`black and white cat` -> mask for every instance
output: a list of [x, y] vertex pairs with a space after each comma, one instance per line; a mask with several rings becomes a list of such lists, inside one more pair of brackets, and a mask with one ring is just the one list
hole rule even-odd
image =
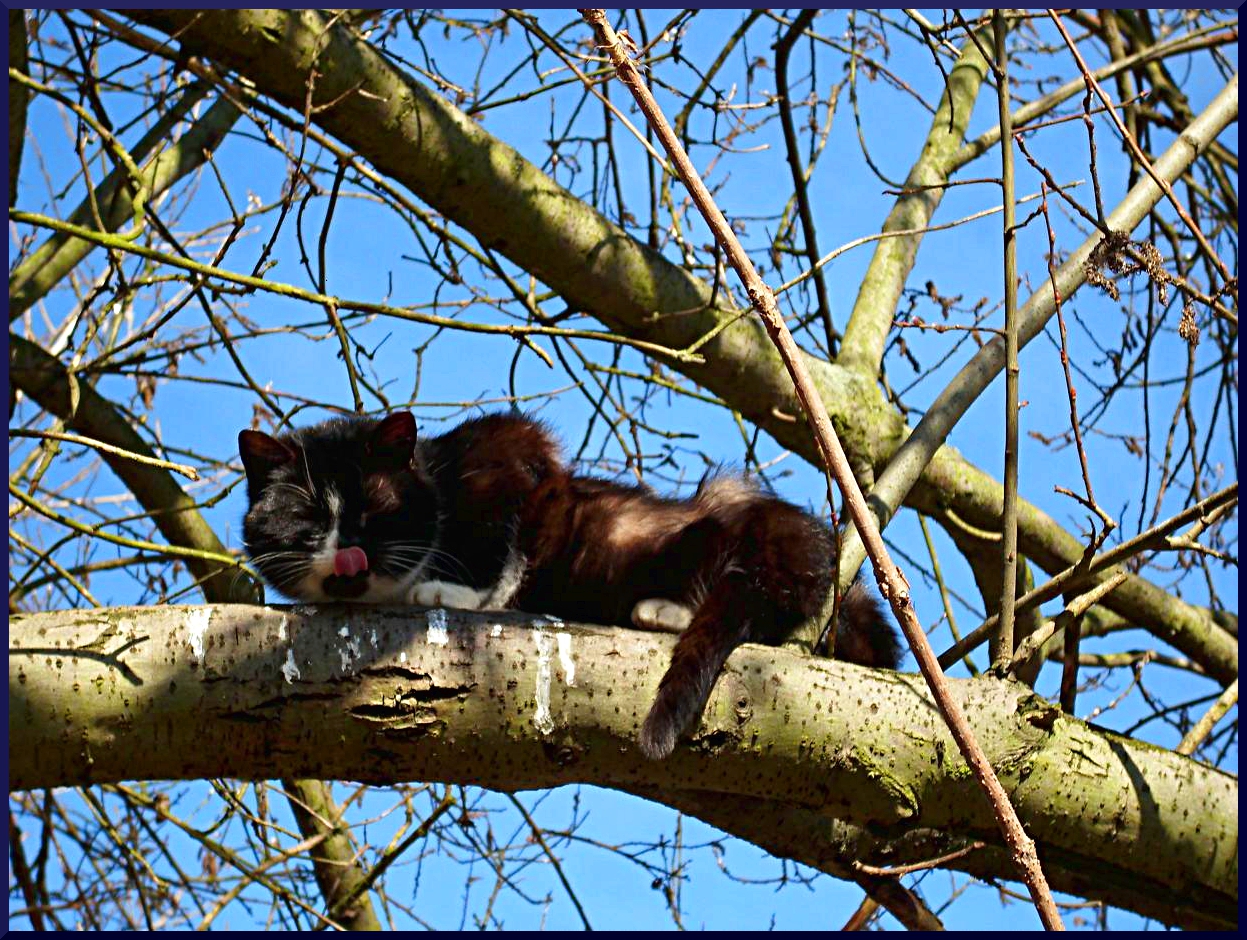
[[[422, 603], [479, 609], [498, 589], [507, 594], [504, 573], [516, 518], [526, 497], [557, 465], [557, 451], [537, 423], [509, 415], [492, 415], [465, 422], [447, 434], [418, 443], [412, 414], [401, 411], [382, 420], [336, 418], [274, 437], [251, 429], [239, 433], [239, 447], [247, 477], [249, 508], [244, 519], [244, 539], [248, 554], [268, 583], [286, 596], [305, 602], [347, 601], [372, 604]], [[500, 595], [490, 608], [504, 609], [510, 597]]]
[[[640, 736], [641, 751], [651, 758], [664, 758], [699, 714], [728, 655], [744, 641], [779, 645], [801, 623], [819, 612], [831, 584], [835, 543], [823, 522], [734, 475], [711, 478], [689, 499], [665, 499], [639, 487], [573, 474], [560, 460], [556, 443], [537, 421], [502, 413], [469, 420], [438, 437], [417, 442], [413, 416], [402, 411], [382, 419], [339, 418], [275, 437], [249, 430], [238, 435], [251, 501], [243, 526], [248, 554], [271, 586], [297, 600], [440, 605], [469, 609], [520, 609], [594, 623], [682, 631]], [[900, 658], [896, 636], [870, 592], [857, 583], [842, 598], [835, 655], [850, 662], [895, 668]]]

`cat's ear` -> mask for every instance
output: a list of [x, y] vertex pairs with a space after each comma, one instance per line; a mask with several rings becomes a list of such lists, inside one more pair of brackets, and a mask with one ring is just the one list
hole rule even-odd
[[410, 412], [398, 412], [385, 417], [374, 429], [367, 445], [368, 454], [388, 468], [396, 469], [407, 466], [413, 454], [417, 437], [415, 420]]
[[258, 486], [262, 486], [274, 470], [293, 460], [296, 455], [294, 450], [288, 445], [262, 432], [251, 430], [244, 430], [239, 433], [238, 439], [239, 451], [249, 482]]

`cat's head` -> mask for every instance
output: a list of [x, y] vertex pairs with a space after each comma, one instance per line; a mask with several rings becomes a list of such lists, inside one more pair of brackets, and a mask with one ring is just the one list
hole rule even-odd
[[436, 550], [439, 526], [437, 493], [416, 445], [416, 424], [410, 412], [399, 412], [382, 419], [338, 418], [276, 436], [246, 429], [239, 434], [239, 450], [246, 473], [249, 505], [243, 524], [246, 550], [264, 579], [282, 594], [303, 602], [352, 601], [364, 603], [405, 603], [408, 589], [419, 579]]

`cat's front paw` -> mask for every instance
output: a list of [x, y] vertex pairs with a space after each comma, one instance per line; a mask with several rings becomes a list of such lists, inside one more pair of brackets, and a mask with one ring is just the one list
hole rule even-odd
[[664, 632], [679, 633], [688, 628], [694, 612], [688, 607], [673, 601], [659, 598], [642, 600], [634, 606], [631, 616], [633, 624], [640, 629]]
[[409, 593], [409, 602], [427, 607], [448, 607], [457, 609], [472, 610], [480, 609], [488, 595], [467, 586], [437, 581], [416, 583]]

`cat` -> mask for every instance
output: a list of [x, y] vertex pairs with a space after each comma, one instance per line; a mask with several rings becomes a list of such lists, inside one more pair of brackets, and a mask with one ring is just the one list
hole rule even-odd
[[[574, 474], [563, 463], [553, 438], [540, 423], [520, 415], [497, 414], [471, 419], [439, 437], [417, 441], [414, 417], [403, 411], [381, 419], [339, 418], [274, 437], [252, 430], [238, 435], [251, 503], [243, 523], [246, 549], [262, 575], [280, 592], [298, 600], [404, 603], [472, 609], [517, 609], [587, 622], [679, 632], [672, 659], [639, 734], [640, 750], [651, 759], [665, 758], [700, 714], [728, 655], [744, 641], [777, 645], [822, 608], [834, 571], [834, 538], [825, 523], [736, 475], [712, 475], [687, 499], [663, 498], [639, 486]], [[869, 590], [856, 581], [841, 600], [835, 656], [864, 665], [897, 668], [900, 650], [895, 633]]]

